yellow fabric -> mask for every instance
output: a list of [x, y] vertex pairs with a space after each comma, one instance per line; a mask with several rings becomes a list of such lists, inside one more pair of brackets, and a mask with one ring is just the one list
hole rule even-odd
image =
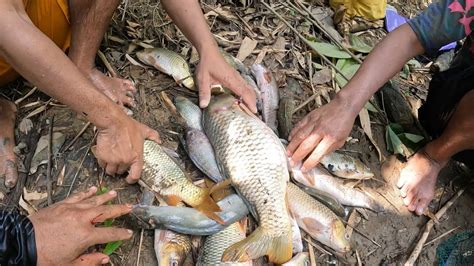
[[[69, 18], [69, 14], [67, 0], [23, 0], [26, 11], [33, 24], [47, 36], [60, 48], [65, 51], [69, 48], [71, 36]], [[0, 86], [12, 81], [19, 77], [19, 74], [14, 71], [10, 65], [8, 65], [0, 56]]]
[[345, 13], [345, 18], [352, 18], [355, 16], [361, 17], [371, 21], [381, 19], [385, 17], [385, 13], [387, 1], [385, 0], [330, 0], [330, 5], [334, 10], [338, 10], [339, 6], [343, 5], [346, 8]]

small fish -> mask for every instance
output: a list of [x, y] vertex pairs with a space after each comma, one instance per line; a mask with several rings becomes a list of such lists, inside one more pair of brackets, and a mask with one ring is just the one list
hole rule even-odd
[[291, 220], [287, 207], [286, 198], [286, 190], [289, 179], [288, 164], [285, 150], [280, 141], [273, 131], [259, 119], [241, 109], [239, 102], [231, 95], [222, 94], [214, 97], [203, 113], [203, 127], [214, 149], [219, 166], [223, 175], [230, 180], [232, 185], [245, 200], [252, 213], [258, 220], [259, 227], [247, 238], [233, 245], [226, 250], [223, 257], [223, 261], [246, 261], [268, 255], [270, 262], [281, 264], [291, 259], [292, 253], [292, 243]]
[[223, 230], [229, 225], [245, 217], [249, 212], [247, 207], [243, 200], [236, 194], [232, 194], [219, 201], [218, 204], [222, 211], [217, 213], [224, 222], [223, 224], [218, 223], [214, 220], [207, 217], [196, 209], [187, 207], [165, 206], [153, 206], [135, 205], [132, 210], [133, 214], [152, 228], [165, 228], [182, 234], [195, 235], [211, 235]]
[[305, 186], [324, 192], [328, 194], [339, 202], [344, 205], [367, 208], [377, 212], [383, 211], [383, 207], [364, 193], [356, 189], [345, 186], [339, 182], [335, 177], [329, 175], [329, 173], [323, 168], [317, 166], [304, 174], [295, 167], [292, 172], [292, 177], [299, 183]]
[[269, 70], [260, 64], [254, 64], [251, 68], [252, 73], [256, 80], [257, 80], [257, 84], [261, 94], [262, 108], [262, 114], [264, 122], [275, 132], [277, 132], [277, 111], [279, 107], [279, 93], [275, 78]]
[[172, 76], [175, 81], [180, 85], [182, 84], [187, 88], [192, 90], [196, 90], [194, 80], [190, 71], [189, 65], [183, 57], [177, 53], [163, 48], [148, 48], [141, 51], [137, 52], [137, 56], [141, 62], [153, 66], [157, 69], [168, 75]]
[[208, 190], [194, 185], [177, 164], [164, 150], [160, 145], [152, 141], [147, 140], [144, 144], [144, 165], [141, 180], [153, 190], [163, 196], [169, 205], [174, 206], [182, 201], [202, 212], [207, 216], [219, 222], [223, 222], [215, 212], [220, 212], [220, 207], [210, 198]]
[[154, 236], [154, 247], [157, 260], [159, 266], [169, 266], [182, 265], [190, 252], [191, 252], [191, 238], [187, 235], [180, 234], [169, 230], [165, 230], [155, 229]]
[[208, 177], [217, 183], [224, 181], [224, 178], [221, 174], [218, 168], [213, 148], [204, 132], [196, 129], [191, 129], [186, 131], [186, 141], [187, 151], [189, 156], [195, 165]]
[[176, 96], [174, 99], [174, 102], [178, 112], [185, 121], [187, 127], [192, 129], [203, 130], [201, 121], [202, 119], [202, 112], [200, 108], [188, 99], [184, 97], [180, 96]]
[[227, 63], [233, 67], [234, 69], [238, 71], [242, 74], [247, 74], [248, 72], [247, 67], [238, 59], [228, 53], [222, 49], [220, 49], [221, 54]]
[[330, 209], [340, 217], [345, 217], [347, 214], [347, 212], [340, 202], [327, 193], [323, 191], [297, 183], [298, 187], [306, 193], [312, 196]]
[[253, 78], [250, 75], [246, 74], [241, 74], [242, 78], [251, 86], [254, 91], [256, 95], [256, 102], [257, 110], [260, 112], [262, 112], [262, 101], [261, 94], [260, 90], [257, 85]]
[[283, 97], [280, 101], [279, 107], [277, 115], [278, 115], [278, 125], [280, 137], [287, 139], [293, 127], [292, 118], [293, 120], [293, 112], [295, 109], [295, 103], [294, 99], [287, 97]]
[[282, 266], [309, 266], [310, 264], [309, 252], [301, 252], [294, 256], [291, 260], [286, 263], [282, 264]]
[[[227, 265], [244, 266], [248, 266], [252, 265], [252, 261], [242, 262], [223, 262], [221, 261], [224, 251], [230, 246], [246, 238], [246, 231], [245, 224], [239, 223], [241, 222], [237, 222], [230, 225], [225, 229], [213, 235], [208, 236], [204, 242], [203, 247], [201, 247], [197, 265], [199, 266], [210, 265], [222, 266]], [[244, 223], [246, 223], [246, 219], [244, 219]]]
[[325, 206], [305, 193], [295, 185], [292, 183], [288, 183], [288, 201], [290, 209], [300, 228], [302, 229], [318, 241], [339, 252], [346, 252], [350, 250], [350, 246], [348, 241], [345, 236], [345, 228], [338, 216]]
[[374, 177], [374, 175], [366, 165], [360, 160], [347, 155], [336, 152], [334, 152], [323, 157], [320, 162], [328, 171], [337, 176], [342, 178], [363, 180], [370, 179]]

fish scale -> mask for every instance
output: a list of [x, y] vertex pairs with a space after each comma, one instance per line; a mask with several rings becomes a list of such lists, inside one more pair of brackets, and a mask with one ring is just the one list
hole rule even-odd
[[277, 263], [283, 263], [291, 258], [291, 222], [286, 205], [286, 188], [289, 177], [285, 151], [278, 138], [262, 121], [242, 111], [236, 102], [235, 98], [229, 95], [219, 95], [211, 100], [209, 107], [204, 111], [203, 122], [204, 129], [215, 151], [218, 163], [226, 177], [231, 179], [232, 184], [245, 199], [250, 208], [256, 212], [260, 227], [246, 239], [230, 247], [223, 256], [233, 262], [236, 258], [243, 259], [254, 259], [267, 254], [271, 261]]

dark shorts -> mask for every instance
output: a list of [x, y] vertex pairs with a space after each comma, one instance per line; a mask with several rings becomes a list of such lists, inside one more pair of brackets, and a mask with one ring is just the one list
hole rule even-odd
[[[454, 112], [458, 104], [465, 94], [474, 88], [474, 61], [467, 64], [457, 64], [446, 71], [435, 74], [430, 84], [429, 90], [426, 102], [419, 110], [419, 120], [429, 135], [433, 138], [437, 138], [442, 134]], [[474, 166], [474, 150], [465, 150], [453, 156], [453, 159], [464, 163], [472, 169]]]

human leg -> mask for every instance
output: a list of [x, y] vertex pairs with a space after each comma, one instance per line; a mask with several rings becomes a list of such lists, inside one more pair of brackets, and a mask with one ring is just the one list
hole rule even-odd
[[15, 186], [18, 178], [17, 169], [17, 161], [13, 149], [15, 145], [14, 136], [14, 129], [16, 114], [17, 109], [15, 105], [11, 102], [7, 100], [0, 98], [0, 178], [4, 178], [5, 184], [7, 187], [11, 188]]

